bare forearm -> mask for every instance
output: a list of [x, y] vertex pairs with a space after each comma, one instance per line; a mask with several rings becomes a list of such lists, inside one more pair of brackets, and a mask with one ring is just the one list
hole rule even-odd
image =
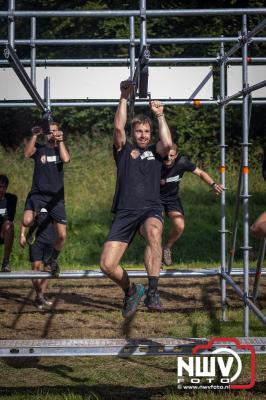
[[114, 124], [114, 144], [116, 148], [120, 148], [125, 142], [126, 140], [125, 127], [127, 120], [127, 100], [125, 97], [121, 96], [119, 104], [115, 115]]
[[171, 133], [166, 120], [164, 114], [159, 114], [157, 117], [159, 133], [159, 137], [163, 147], [167, 150], [168, 152], [172, 145], [172, 138]]
[[63, 141], [59, 142], [58, 142], [60, 158], [63, 162], [64, 163], [69, 163], [70, 161], [70, 156], [67, 150]]
[[24, 150], [24, 154], [26, 158], [28, 158], [33, 154], [34, 154], [36, 147], [35, 147], [36, 145], [37, 135], [32, 135], [32, 136], [26, 144]]

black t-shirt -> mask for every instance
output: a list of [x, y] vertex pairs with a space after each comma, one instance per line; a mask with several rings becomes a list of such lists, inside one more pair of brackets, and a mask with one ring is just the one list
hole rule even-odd
[[63, 163], [60, 158], [59, 149], [57, 146], [52, 148], [42, 145], [36, 144], [36, 149], [35, 153], [30, 157], [34, 159], [35, 164], [34, 169], [32, 185], [32, 191], [36, 190], [42, 193], [51, 194], [57, 193], [62, 190], [64, 185], [63, 180]]
[[162, 158], [156, 151], [156, 145], [152, 145], [145, 149], [140, 149], [137, 146], [127, 142], [119, 152], [113, 146], [113, 153], [117, 168], [117, 177], [115, 193], [112, 208], [112, 212], [115, 212], [119, 210], [138, 210], [148, 208], [158, 207], [161, 208], [160, 201], [160, 179], [162, 162]]
[[53, 245], [55, 243], [56, 239], [56, 233], [52, 218], [50, 216], [47, 211], [45, 211], [41, 210], [37, 217], [38, 227], [37, 231], [36, 232], [36, 242], [44, 243], [45, 244], [49, 244]]
[[0, 200], [0, 224], [1, 224], [6, 220], [8, 220], [13, 221], [15, 216], [16, 210], [17, 200], [17, 196], [13, 194], [9, 193], [5, 193], [4, 199]]
[[165, 180], [165, 184], [161, 184], [160, 189], [160, 194], [161, 202], [164, 203], [178, 199], [179, 195], [179, 185], [183, 175], [186, 171], [192, 172], [196, 169], [196, 165], [190, 161], [188, 157], [184, 155], [178, 155], [172, 167], [169, 168], [165, 165], [163, 165], [161, 175], [161, 180]]

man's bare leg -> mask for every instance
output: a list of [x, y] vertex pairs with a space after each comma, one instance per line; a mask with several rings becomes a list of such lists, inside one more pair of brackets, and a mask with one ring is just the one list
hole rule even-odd
[[130, 281], [127, 273], [119, 264], [120, 261], [128, 245], [127, 243], [116, 241], [109, 241], [105, 242], [100, 261], [101, 269], [110, 279], [123, 289], [125, 296], [124, 303], [122, 311], [122, 315], [126, 318], [132, 317], [135, 313], [138, 305], [141, 299], [144, 294], [144, 289], [143, 285], [137, 284], [130, 285]]
[[173, 264], [172, 260], [171, 251], [172, 248], [175, 243], [180, 237], [184, 231], [185, 223], [184, 215], [182, 213], [175, 211], [171, 211], [167, 213], [167, 215], [170, 219], [171, 223], [171, 228], [169, 236], [167, 242], [164, 247], [163, 250], [163, 263], [167, 266], [169, 266]]
[[151, 310], [162, 311], [163, 309], [157, 289], [158, 288], [158, 284], [161, 266], [162, 252], [161, 240], [162, 236], [162, 222], [155, 218], [148, 218], [145, 222], [141, 227], [140, 232], [145, 238], [147, 242], [147, 244], [144, 255], [144, 260], [145, 266], [147, 270], [148, 276], [148, 291], [147, 296], [145, 300], [145, 305]]

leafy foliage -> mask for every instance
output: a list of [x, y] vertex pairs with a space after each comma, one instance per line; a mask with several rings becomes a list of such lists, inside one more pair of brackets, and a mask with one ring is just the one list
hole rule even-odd
[[[191, 153], [202, 159], [217, 155], [219, 138], [219, 109], [213, 106], [196, 109], [188, 107], [168, 107], [166, 114], [175, 139], [185, 152]], [[230, 16], [158, 17], [147, 19], [147, 38], [209, 37], [226, 36], [237, 36], [241, 28], [241, 16]], [[63, 38], [83, 39], [88, 38], [129, 38], [129, 18], [89, 18], [74, 17], [54, 18], [38, 18], [37, 31], [37, 37], [42, 39]], [[66, 108], [58, 108], [53, 110], [55, 118], [60, 121], [64, 130], [75, 135], [86, 135], [98, 140], [102, 137], [111, 133], [114, 110], [109, 108]], [[6, 148], [17, 148], [22, 142], [24, 137], [28, 134], [30, 127], [38, 121], [38, 111], [31, 109], [6, 109], [0, 108], [0, 143]], [[116, 0], [106, 0], [80, 1], [76, 4], [71, 0], [20, 0], [16, 5], [16, 10], [118, 10], [139, 9], [138, 1], [122, 3]], [[129, 46], [123, 45], [102, 46], [87, 45], [63, 46], [39, 46], [37, 50], [37, 58], [86, 58], [129, 57]], [[263, 0], [221, 0], [215, 4], [209, 0], [200, 1], [194, 0], [187, 2], [183, 0], [171, 0], [164, 2], [157, 0], [148, 0], [147, 5], [148, 9], [193, 9], [259, 7], [265, 6]], [[151, 50], [152, 57], [216, 57], [220, 47], [219, 42], [208, 45], [186, 45], [182, 44], [164, 45], [152, 45]], [[234, 157], [238, 157], [242, 125], [241, 108], [228, 106], [226, 116], [227, 143]], [[265, 106], [254, 106], [252, 111], [251, 126], [251, 140], [255, 147], [254, 152], [257, 156], [259, 146], [263, 145], [265, 134], [265, 125], [264, 120]], [[16, 38], [30, 38], [30, 18], [16, 18]], [[249, 57], [265, 56], [266, 43], [253, 42], [249, 50]], [[249, 15], [248, 20], [248, 25], [250, 29], [260, 22], [262, 15]], [[17, 51], [20, 58], [29, 58], [29, 46], [17, 46]], [[0, 33], [0, 38], [7, 38], [7, 24], [5, 18], [1, 18]], [[135, 34], [137, 39], [140, 33], [139, 19], [135, 17]], [[215, 94], [219, 93], [217, 68], [215, 68]], [[0, 5], [0, 10], [7, 10], [7, 3]], [[229, 49], [233, 43], [227, 43], [225, 51]], [[241, 50], [236, 55], [241, 56]]]

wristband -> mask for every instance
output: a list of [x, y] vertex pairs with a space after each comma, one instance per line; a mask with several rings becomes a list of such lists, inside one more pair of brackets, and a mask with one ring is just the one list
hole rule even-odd
[[156, 118], [158, 118], [164, 116], [164, 113], [158, 113], [157, 115], [156, 113]]
[[214, 182], [210, 185], [213, 189], [216, 184], [215, 182]]

